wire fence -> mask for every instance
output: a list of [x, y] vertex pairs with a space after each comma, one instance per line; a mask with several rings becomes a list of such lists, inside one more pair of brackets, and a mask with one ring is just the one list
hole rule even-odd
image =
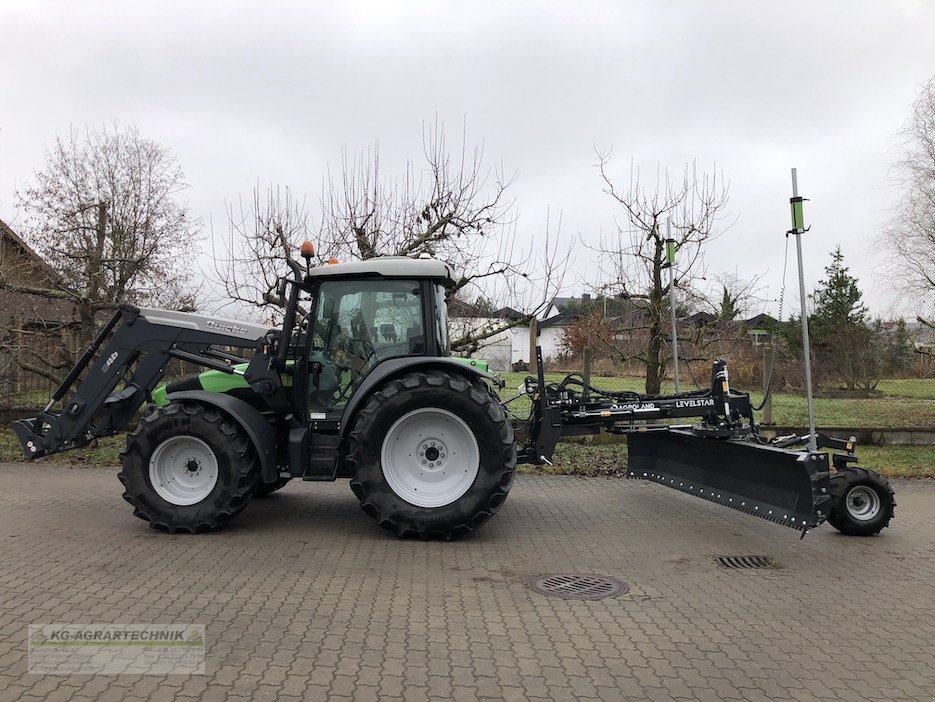
[[[20, 367], [7, 356], [0, 354], [0, 413], [9, 417], [33, 413], [46, 407], [58, 385], [56, 381]], [[193, 364], [173, 359], [169, 363], [164, 380], [166, 382], [205, 370]]]
[[[889, 437], [899, 436], [899, 432], [931, 433], [935, 438], [935, 358], [926, 354], [917, 354], [899, 376], [873, 378], [870, 382], [854, 384], [819, 369], [815, 377], [814, 400], [816, 423], [819, 428], [888, 433]], [[732, 388], [750, 393], [754, 406], [763, 402], [766, 383], [771, 374], [771, 400], [757, 415], [757, 423], [789, 430], [806, 428], [808, 424], [803, 372], [800, 360], [780, 356], [774, 360], [769, 349], [752, 347], [748, 352], [727, 357]], [[616, 363], [606, 358], [597, 358], [587, 363], [584, 355], [567, 357], [546, 360], [547, 378], [557, 382], [570, 373], [582, 374], [595, 387], [612, 391], [631, 391], [644, 395], [676, 393], [676, 385], [671, 366], [665, 368], [657, 391], [647, 385], [646, 365], [635, 361]], [[10, 358], [0, 355], [0, 411], [11, 413], [36, 411], [47, 404], [55, 388], [55, 383], [39, 375], [20, 369]], [[680, 362], [678, 390], [683, 392], [710, 388], [710, 359]], [[532, 371], [515, 368], [501, 374], [506, 384], [503, 396], [513, 392]], [[166, 378], [174, 378], [199, 371], [195, 366], [174, 362]]]
[[49, 380], [39, 375], [25, 371], [11, 364], [7, 364], [0, 372], [0, 409], [9, 412], [19, 410], [29, 410], [44, 407], [48, 402], [54, 390], [53, 383]]

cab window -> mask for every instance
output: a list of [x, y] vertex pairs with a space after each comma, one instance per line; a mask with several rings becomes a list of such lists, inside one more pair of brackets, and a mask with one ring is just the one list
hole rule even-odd
[[313, 411], [326, 411], [342, 409], [362, 380], [376, 364], [389, 358], [424, 354], [426, 347], [421, 290], [419, 282], [404, 280], [351, 280], [347, 281], [324, 281], [320, 287], [311, 331], [309, 363], [311, 400]]

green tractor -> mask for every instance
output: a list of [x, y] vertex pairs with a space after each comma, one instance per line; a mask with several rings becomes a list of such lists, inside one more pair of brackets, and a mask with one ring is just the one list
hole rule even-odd
[[[29, 458], [82, 445], [125, 428], [143, 403], [148, 405], [127, 443], [119, 476], [135, 514], [155, 527], [173, 532], [202, 532], [218, 527], [240, 513], [252, 497], [271, 494], [294, 478], [321, 480], [349, 479], [363, 509], [383, 527], [401, 535], [450, 538], [475, 530], [501, 507], [510, 488], [516, 464], [513, 428], [490, 384], [494, 381], [482, 362], [451, 357], [448, 345], [445, 290], [454, 283], [451, 268], [435, 259], [387, 258], [306, 268], [280, 284], [288, 303], [283, 329], [182, 313], [124, 306], [117, 313], [54, 396], [57, 402], [96, 356], [100, 355], [60, 414], [50, 412], [14, 425]], [[207, 366], [210, 370], [156, 387], [172, 357]], [[229, 353], [231, 346], [253, 351], [250, 358]]]

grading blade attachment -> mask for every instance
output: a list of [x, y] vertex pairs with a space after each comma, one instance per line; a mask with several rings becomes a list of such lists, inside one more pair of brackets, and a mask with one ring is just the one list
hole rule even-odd
[[720, 439], [695, 435], [689, 431], [664, 430], [629, 433], [628, 438], [628, 477], [650, 480], [747, 513], [803, 531], [820, 525], [827, 517], [831, 499], [828, 454], [786, 450], [739, 439]]

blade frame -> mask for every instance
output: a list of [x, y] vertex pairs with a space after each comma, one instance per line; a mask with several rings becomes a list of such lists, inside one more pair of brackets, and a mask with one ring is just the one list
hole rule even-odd
[[628, 435], [628, 478], [647, 480], [776, 523], [804, 532], [826, 521], [831, 500], [830, 489], [829, 455], [821, 452], [795, 451], [773, 447], [747, 440], [712, 438], [681, 430], [664, 430], [651, 432], [633, 432]]

